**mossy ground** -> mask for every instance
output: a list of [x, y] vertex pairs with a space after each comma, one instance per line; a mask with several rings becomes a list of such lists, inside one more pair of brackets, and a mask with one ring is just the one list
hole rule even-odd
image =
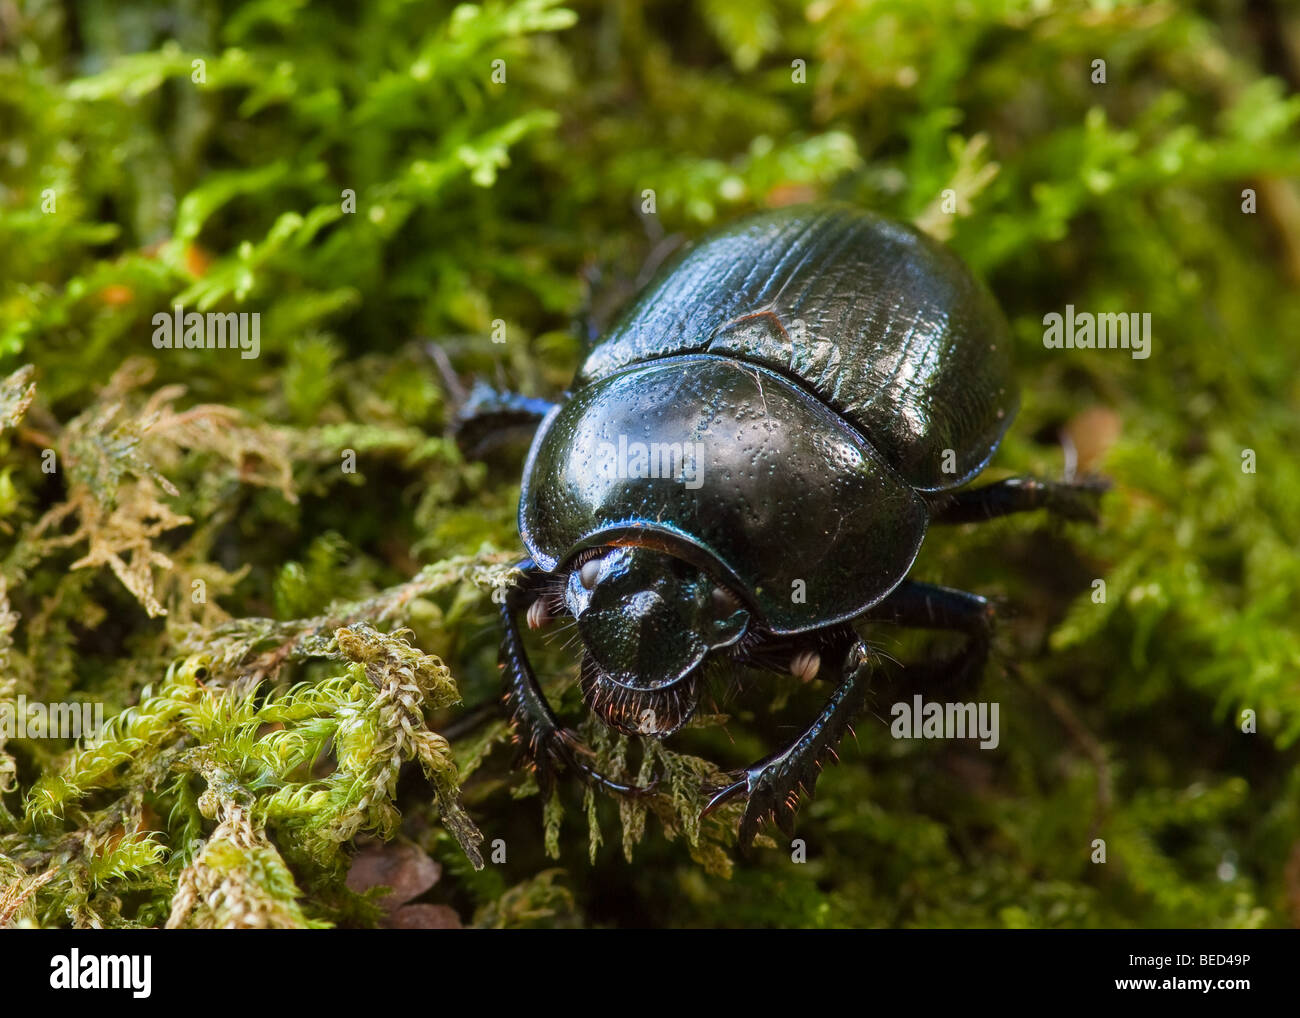
[[[375, 925], [385, 909], [344, 883], [359, 838], [405, 838], [444, 866], [425, 898], [481, 925], [1275, 926], [1300, 924], [1300, 460], [1300, 94], [1300, 22], [1281, 5], [1214, 3], [887, 2], [515, 3], [31, 2], [0, 7], [0, 484], [0, 695], [8, 702], [102, 701], [112, 722], [98, 745], [14, 738], [0, 747], [0, 925]], [[826, 194], [913, 221], [951, 243], [998, 294], [1015, 331], [1024, 408], [988, 475], [1062, 474], [1064, 431], [1084, 467], [1113, 479], [1099, 528], [1029, 516], [932, 535], [913, 575], [1002, 598], [1008, 609], [980, 698], [1001, 703], [1001, 746], [892, 740], [881, 701], [799, 814], [805, 864], [783, 843], [737, 861], [734, 810], [698, 824], [701, 780], [774, 749], [826, 692], [769, 679], [751, 684], [663, 751], [582, 729], [609, 769], [667, 774], [661, 796], [628, 806], [564, 783], [548, 805], [513, 757], [498, 717], [494, 591], [517, 549], [518, 449], [466, 463], [446, 436], [448, 400], [429, 352], [436, 345], [458, 371], [550, 396], [567, 384], [580, 350], [571, 319], [587, 304], [607, 319], [658, 251], [748, 210]], [[152, 347], [152, 316], [174, 306], [262, 314], [260, 356]], [[1067, 306], [1152, 313], [1152, 353], [1044, 349], [1042, 318]], [[573, 656], [555, 643], [539, 650], [555, 696], [578, 723]], [[896, 657], [937, 654], [940, 642], [876, 629], [873, 640]]]

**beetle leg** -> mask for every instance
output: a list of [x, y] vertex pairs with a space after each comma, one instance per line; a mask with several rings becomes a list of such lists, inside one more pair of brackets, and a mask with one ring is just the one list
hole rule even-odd
[[1110, 488], [1109, 482], [1103, 479], [1092, 479], [1076, 482], [1048, 481], [1030, 477], [1013, 477], [979, 487], [940, 496], [931, 503], [932, 522], [942, 524], [978, 522], [1018, 512], [1047, 509], [1068, 519], [1097, 522], [1097, 503], [1101, 494]]
[[524, 583], [507, 591], [501, 602], [504, 635], [501, 650], [501, 666], [505, 672], [506, 690], [504, 698], [516, 739], [521, 746], [521, 756], [532, 763], [543, 796], [548, 796], [554, 784], [555, 771], [566, 766], [589, 782], [616, 794], [637, 795], [652, 791], [656, 782], [644, 787], [620, 783], [596, 771], [588, 761], [593, 754], [571, 730], [560, 725], [546, 699], [527, 656], [518, 623], [518, 615], [543, 593], [542, 582], [546, 574], [528, 558], [516, 565], [524, 574]]
[[913, 628], [961, 631], [974, 638], [989, 638], [997, 612], [992, 601], [982, 596], [962, 590], [909, 580], [904, 580], [884, 599], [860, 618], [869, 621], [886, 621]]
[[906, 664], [906, 673], [913, 677], [922, 672], [931, 673], [950, 687], [958, 687], [981, 674], [989, 655], [996, 613], [995, 604], [980, 595], [960, 590], [905, 579], [882, 601], [862, 616], [863, 620], [892, 622], [905, 627], [957, 631], [967, 634], [966, 647], [952, 658], [928, 665]]
[[459, 447], [468, 455], [477, 456], [500, 444], [513, 434], [534, 431], [555, 405], [547, 401], [514, 393], [497, 391], [483, 381], [477, 381], [455, 413], [451, 430]]
[[748, 801], [740, 823], [739, 843], [743, 851], [749, 849], [762, 821], [770, 818], [788, 835], [793, 835], [795, 810], [801, 794], [812, 795], [823, 764], [828, 756], [836, 759], [835, 748], [855, 718], [865, 707], [871, 670], [867, 648], [859, 639], [847, 648], [841, 668], [842, 680], [820, 714], [799, 738], [787, 748], [748, 766], [739, 780], [715, 792], [700, 815], [705, 816], [733, 798], [744, 797]]

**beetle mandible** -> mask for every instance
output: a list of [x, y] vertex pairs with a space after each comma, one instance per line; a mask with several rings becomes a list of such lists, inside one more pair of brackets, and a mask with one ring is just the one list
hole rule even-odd
[[520, 615], [535, 629], [562, 615], [573, 616], [582, 643], [581, 688], [586, 705], [614, 730], [662, 739], [681, 729], [697, 706], [704, 664], [723, 655], [752, 666], [831, 680], [836, 686], [822, 711], [790, 745], [735, 774], [706, 804], [705, 813], [738, 796], [747, 800], [738, 835], [746, 848], [767, 818], [789, 832], [800, 793], [811, 793], [823, 763], [866, 703], [870, 653], [853, 624], [876, 620], [966, 634], [960, 668], [979, 672], [988, 654], [994, 608], [984, 597], [907, 578], [928, 528], [1041, 508], [1092, 521], [1102, 481], [1056, 482], [1021, 477], [965, 488], [987, 465], [1017, 410], [1008, 327], [994, 299], [947, 248], [911, 227], [842, 203], [821, 203], [754, 214], [700, 241], [660, 274], [587, 354], [570, 389], [557, 405], [478, 386], [459, 414], [460, 436], [522, 422], [536, 427], [522, 482], [518, 529], [529, 556], [518, 564], [524, 579], [501, 601], [506, 700], [519, 742], [546, 790], [563, 767], [618, 794], [644, 791], [601, 775], [546, 702], [521, 640]]

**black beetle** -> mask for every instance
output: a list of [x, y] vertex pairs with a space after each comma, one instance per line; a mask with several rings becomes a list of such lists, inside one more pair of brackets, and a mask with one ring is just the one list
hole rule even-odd
[[739, 839], [746, 848], [767, 816], [790, 832], [799, 793], [812, 793], [819, 770], [867, 699], [868, 650], [852, 623], [873, 620], [964, 632], [968, 640], [957, 667], [978, 672], [987, 656], [993, 609], [981, 596], [906, 579], [930, 523], [968, 522], [1040, 507], [1091, 520], [1100, 482], [1067, 483], [1018, 478], [958, 491], [987, 465], [1017, 409], [1007, 325], [993, 298], [948, 249], [910, 227], [842, 204], [825, 203], [755, 214], [702, 240], [663, 271], [588, 354], [570, 390], [558, 405], [478, 388], [459, 416], [460, 436], [526, 421], [538, 426], [523, 478], [518, 527], [530, 557], [520, 563], [524, 579], [503, 601], [505, 697], [523, 749], [546, 788], [561, 765], [620, 794], [642, 792], [597, 773], [572, 733], [557, 723], [521, 644], [519, 613], [535, 628], [562, 614], [574, 616], [584, 649], [580, 683], [586, 703], [609, 727], [661, 739], [681, 728], [695, 709], [705, 661], [724, 655], [760, 668], [830, 678], [838, 684], [822, 712], [791, 745], [749, 767], [711, 797], [705, 812], [738, 795], [747, 798]]

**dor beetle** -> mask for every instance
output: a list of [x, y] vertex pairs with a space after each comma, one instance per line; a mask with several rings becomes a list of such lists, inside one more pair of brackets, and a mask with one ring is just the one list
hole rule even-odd
[[790, 832], [795, 806], [866, 701], [870, 654], [853, 624], [872, 620], [965, 633], [967, 640], [952, 667], [978, 673], [988, 653], [993, 607], [981, 596], [907, 579], [929, 525], [975, 521], [1042, 507], [1076, 519], [1094, 519], [1099, 482], [1067, 483], [1018, 478], [966, 489], [989, 461], [1017, 410], [1008, 327], [994, 299], [949, 250], [913, 228], [843, 204], [825, 203], [758, 213], [705, 238], [665, 268], [587, 355], [569, 392], [555, 405], [478, 386], [459, 412], [460, 438], [522, 423], [537, 427], [523, 477], [518, 520], [528, 557], [520, 563], [523, 579], [502, 601], [506, 702], [524, 752], [546, 789], [564, 766], [616, 793], [643, 792], [596, 772], [587, 749], [555, 719], [520, 640], [519, 615], [535, 628], [572, 615], [584, 650], [580, 674], [583, 699], [608, 727], [661, 739], [680, 729], [696, 709], [705, 665], [718, 657], [835, 684], [824, 709], [791, 744], [735, 774], [733, 783], [713, 791], [705, 812], [737, 796], [747, 799], [739, 834], [745, 848], [767, 818]]

